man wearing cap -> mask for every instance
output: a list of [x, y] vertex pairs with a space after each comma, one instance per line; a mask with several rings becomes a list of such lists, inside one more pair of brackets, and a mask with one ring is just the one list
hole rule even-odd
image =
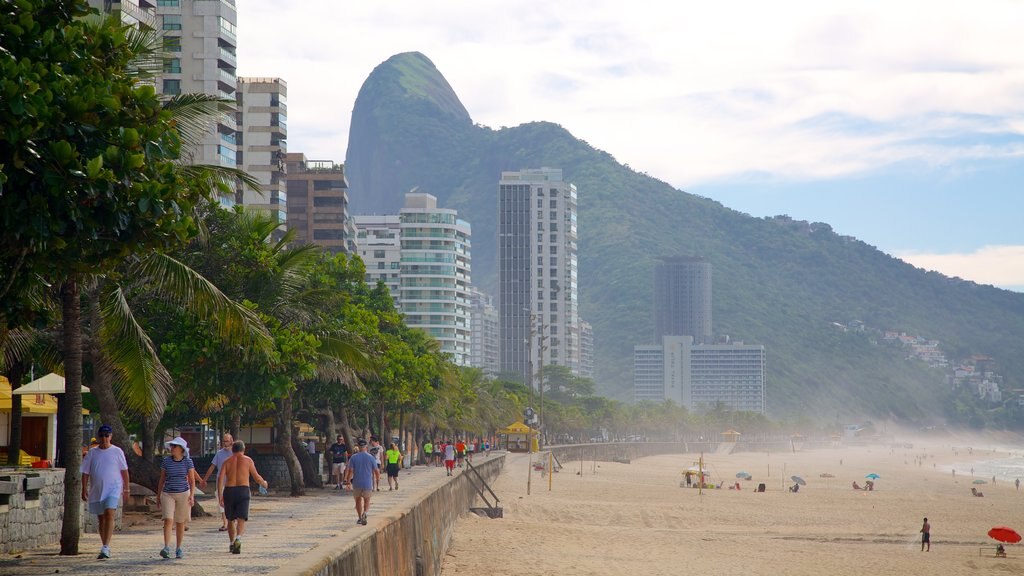
[[351, 483], [358, 518], [357, 523], [363, 525], [367, 525], [367, 514], [372, 493], [375, 485], [379, 480], [380, 471], [377, 458], [367, 452], [367, 442], [363, 439], [357, 440], [358, 452], [349, 458], [348, 465], [345, 472], [347, 478]]
[[120, 498], [129, 496], [129, 478], [127, 462], [123, 451], [112, 443], [112, 427], [103, 424], [97, 431], [97, 445], [89, 449], [80, 466], [82, 477], [82, 500], [88, 503], [88, 513], [97, 515], [101, 547], [98, 559], [110, 558], [110, 543], [114, 529], [116, 509], [119, 505]]

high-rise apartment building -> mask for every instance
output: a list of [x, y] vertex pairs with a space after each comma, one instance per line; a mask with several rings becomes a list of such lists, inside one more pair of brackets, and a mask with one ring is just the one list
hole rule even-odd
[[577, 191], [575, 185], [564, 181], [561, 169], [541, 168], [501, 173], [498, 198], [498, 251], [501, 372], [522, 374], [524, 381], [533, 382], [532, 375], [540, 365], [555, 364], [569, 367], [574, 374], [580, 374], [580, 331], [578, 311], [577, 242]]
[[654, 341], [658, 344], [664, 336], [690, 335], [696, 343], [712, 342], [712, 268], [710, 263], [702, 258], [686, 257], [667, 257], [662, 259], [655, 265], [654, 274], [653, 299]]
[[471, 321], [470, 316], [471, 264], [471, 228], [468, 222], [458, 219], [456, 210], [438, 208], [436, 197], [423, 193], [408, 193], [398, 216], [355, 216], [358, 250], [366, 266], [366, 280], [372, 284], [384, 279], [398, 308], [404, 315], [408, 326], [422, 329], [440, 342], [442, 352], [449, 353], [457, 365], [470, 365]]
[[[236, 34], [237, 14], [234, 0], [89, 0], [89, 4], [104, 13], [116, 14], [127, 24], [155, 30], [162, 42], [160, 49], [165, 55], [161, 72], [154, 82], [155, 88], [159, 93], [172, 96], [187, 93], [204, 93], [232, 101], [236, 100], [237, 81]], [[238, 165], [236, 140], [237, 126], [235, 114], [222, 114], [196, 148], [183, 151], [184, 160], [193, 164], [216, 165], [233, 168]], [[235, 204], [235, 194], [223, 194], [220, 199], [223, 205]]]
[[498, 312], [493, 304], [491, 296], [473, 288], [470, 292], [470, 322], [471, 328], [470, 351], [470, 366], [482, 369], [486, 374], [497, 375], [500, 370], [499, 337], [499, 323]]
[[285, 157], [287, 209], [287, 229], [296, 231], [295, 242], [316, 244], [331, 253], [356, 253], [356, 229], [349, 211], [348, 187], [343, 165], [327, 160], [308, 160], [303, 153], [287, 153]]
[[693, 410], [713, 407], [719, 403], [733, 410], [763, 413], [765, 408], [765, 368], [766, 354], [764, 345], [745, 345], [741, 342], [722, 344], [696, 344], [691, 336], [663, 336], [661, 344], [634, 346], [634, 400], [639, 401], [648, 400], [658, 402], [670, 399], [681, 405]]
[[580, 359], [580, 363], [579, 376], [587, 378], [594, 378], [594, 338], [592, 325], [588, 322], [580, 320], [580, 343], [579, 347]]
[[249, 207], [270, 213], [280, 224], [280, 234], [285, 231], [287, 220], [286, 168], [287, 110], [287, 85], [281, 78], [264, 78], [240, 77], [237, 81], [236, 101], [237, 145], [237, 166], [261, 182], [259, 191], [243, 186], [236, 195], [236, 200]]

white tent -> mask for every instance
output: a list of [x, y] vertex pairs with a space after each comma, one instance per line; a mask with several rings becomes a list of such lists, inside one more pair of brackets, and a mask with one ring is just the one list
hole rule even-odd
[[[65, 391], [65, 381], [64, 377], [54, 373], [50, 373], [46, 375], [20, 387], [12, 393], [15, 395], [44, 394], [63, 394]], [[83, 385], [81, 390], [84, 394], [90, 392], [89, 388]]]

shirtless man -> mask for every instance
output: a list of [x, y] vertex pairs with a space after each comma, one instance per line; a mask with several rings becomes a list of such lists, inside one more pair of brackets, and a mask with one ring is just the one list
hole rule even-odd
[[250, 477], [266, 490], [268, 482], [258, 474], [252, 459], [244, 454], [245, 446], [244, 442], [239, 440], [234, 442], [232, 446], [233, 455], [222, 463], [218, 478], [218, 486], [225, 486], [219, 497], [220, 504], [224, 509], [228, 524], [228, 533], [230, 544], [229, 551], [234, 554], [240, 554], [241, 548], [241, 538], [244, 533], [245, 523], [248, 519], [249, 505], [251, 496], [249, 487]]

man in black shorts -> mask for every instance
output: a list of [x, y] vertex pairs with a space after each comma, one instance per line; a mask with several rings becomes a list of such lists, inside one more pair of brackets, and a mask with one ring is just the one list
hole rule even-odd
[[265, 490], [268, 486], [267, 481], [260, 476], [256, 470], [253, 460], [244, 454], [245, 444], [241, 440], [233, 442], [232, 449], [233, 455], [223, 463], [218, 479], [218, 485], [225, 486], [220, 498], [220, 504], [224, 509], [228, 524], [228, 532], [230, 544], [229, 551], [234, 554], [239, 554], [241, 549], [241, 538], [244, 533], [245, 524], [248, 520], [250, 493], [249, 482], [251, 477]]

